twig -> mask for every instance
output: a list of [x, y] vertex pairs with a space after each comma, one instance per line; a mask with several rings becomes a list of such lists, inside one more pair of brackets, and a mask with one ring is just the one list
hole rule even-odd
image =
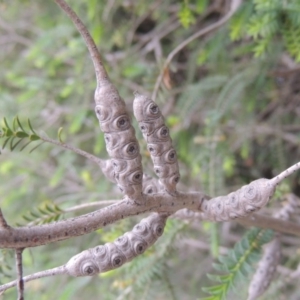
[[90, 203], [87, 203], [71, 207], [71, 208], [66, 209], [62, 210], [65, 212], [63, 213], [67, 213], [84, 209], [92, 207], [96, 207], [109, 205], [114, 204], [120, 201], [121, 200], [101, 200], [103, 201], [98, 201]]
[[[163, 234], [168, 214], [159, 214], [155, 213], [143, 219], [130, 231], [119, 237], [113, 242], [91, 248], [81, 252], [70, 258], [67, 263], [59, 267], [53, 269], [40, 272], [25, 277], [24, 282], [38, 278], [49, 276], [64, 274], [75, 277], [84, 276], [91, 276], [121, 267], [125, 263], [142, 254], [158, 240]], [[16, 280], [7, 284], [0, 286], [0, 293], [17, 284], [19, 285], [19, 280]], [[20, 249], [16, 249], [18, 254]], [[20, 256], [17, 261], [21, 261]], [[18, 300], [23, 300], [23, 298], [19, 298]]]
[[179, 191], [175, 197], [165, 193], [158, 193], [154, 195], [144, 195], [144, 201], [142, 205], [137, 205], [132, 201], [126, 199], [117, 203], [90, 213], [82, 215], [77, 217], [59, 221], [52, 223], [36, 226], [12, 228], [9, 230], [0, 230], [0, 248], [24, 248], [33, 247], [71, 238], [89, 233], [120, 220], [124, 218], [149, 212], [168, 213], [172, 214], [178, 210], [186, 207], [192, 210], [199, 211], [202, 203], [205, 199], [210, 199], [204, 194], [200, 192], [181, 193]]
[[70, 150], [90, 160], [94, 163], [95, 163], [99, 166], [103, 173], [110, 181], [115, 182], [115, 180], [113, 174], [113, 169], [111, 165], [110, 160], [104, 160], [99, 158], [92, 154], [80, 149], [65, 143], [60, 142], [45, 136], [40, 136], [40, 139], [44, 141], [44, 142], [48, 142], [52, 144], [56, 145], [65, 149]]
[[294, 146], [300, 145], [299, 144], [299, 139], [297, 136], [297, 135], [285, 132], [278, 128], [265, 125], [266, 124], [261, 125], [258, 125], [254, 127], [253, 139], [260, 135], [266, 134], [269, 135], [273, 135], [289, 143]]
[[[253, 214], [252, 216], [247, 218], [241, 219], [238, 222], [244, 225], [246, 225], [275, 230], [281, 232], [286, 233], [290, 233], [295, 235], [300, 236], [300, 225], [293, 223], [279, 220], [279, 219], [268, 217], [261, 215], [257, 214]], [[62, 265], [64, 266], [57, 267], [49, 270], [43, 271], [24, 277], [23, 280], [25, 282], [44, 277], [60, 275], [61, 274], [69, 274], [66, 269], [66, 265]], [[16, 285], [18, 281], [14, 281], [9, 283], [5, 284], [0, 287], [0, 295], [4, 291]]]
[[69, 150], [70, 150], [86, 158], [99, 165], [101, 165], [102, 161], [104, 161], [97, 157], [92, 154], [80, 149], [68, 144], [59, 142], [59, 141], [52, 139], [43, 135], [39, 136], [41, 140], [45, 141], [63, 148]]
[[[197, 239], [187, 238], [182, 238], [178, 244], [178, 247], [182, 247], [183, 249], [181, 250], [185, 251], [184, 247], [189, 246], [187, 247], [192, 247], [198, 249], [206, 251], [210, 251], [211, 250], [211, 246], [205, 241], [206, 242]], [[229, 249], [225, 247], [219, 246], [219, 252], [221, 255], [225, 255], [227, 254]]]
[[253, 226], [266, 229], [271, 229], [281, 233], [290, 234], [298, 236], [300, 236], [300, 224], [292, 223], [294, 222], [285, 221], [272, 217], [265, 216], [260, 214], [253, 214], [251, 216], [237, 220], [237, 222], [245, 226]]
[[176, 47], [168, 56], [156, 81], [154, 89], [152, 95], [152, 99], [155, 101], [160, 86], [162, 82], [163, 76], [165, 71], [176, 54], [192, 41], [204, 35], [216, 30], [225, 24], [233, 15], [237, 10], [242, 2], [242, 0], [232, 0], [231, 5], [230, 11], [221, 19], [215, 23], [210, 25], [203, 29], [202, 29], [191, 36]]
[[72, 21], [84, 39], [90, 53], [91, 58], [93, 62], [96, 75], [97, 82], [97, 86], [100, 87], [102, 81], [107, 79], [108, 77], [107, 73], [103, 65], [101, 57], [99, 52], [93, 39], [85, 26], [74, 11], [72, 9], [64, 0], [54, 0], [58, 5], [67, 15]]
[[[66, 274], [65, 268], [64, 266], [60, 266], [55, 268], [39, 272], [38, 272], [34, 274], [23, 277], [23, 283], [31, 281], [37, 279], [45, 277], [54, 276], [62, 274]], [[17, 280], [10, 282], [1, 286], [0, 287], [0, 295], [6, 290], [17, 285]]]
[[[147, 198], [148, 206], [137, 206], [125, 200], [117, 203], [113, 205], [82, 216], [44, 225], [18, 228], [13, 228], [8, 232], [0, 229], [0, 248], [34, 247], [69, 238], [89, 233], [121, 219], [127, 217], [153, 211], [175, 212], [179, 207], [183, 208], [182, 201], [178, 201], [174, 202], [172, 198], [166, 199], [157, 194], [158, 198], [154, 196]], [[235, 220], [245, 226], [252, 226], [274, 230], [282, 233], [300, 236], [300, 225], [292, 222], [284, 221], [275, 218], [253, 213], [251, 216]], [[187, 201], [185, 198], [185, 205], [196, 210], [199, 203], [200, 192], [198, 198], [196, 194]], [[85, 220], [89, 220], [89, 224], [86, 224]], [[189, 213], [189, 219], [191, 218]]]
[[5, 229], [9, 229], [10, 227], [7, 223], [3, 215], [1, 208], [0, 209], [0, 229], [1, 227]]
[[148, 45], [152, 44], [152, 39], [160, 40], [169, 34], [173, 31], [180, 27], [180, 23], [177, 19], [177, 15], [173, 16], [172, 16], [165, 22], [166, 24], [163, 23], [148, 34], [139, 38], [142, 40], [135, 46], [133, 47], [133, 51], [130, 52], [130, 55], [133, 55], [141, 51], [144, 55], [153, 49]]
[[300, 169], [300, 162], [298, 162], [281, 173], [275, 177], [270, 181], [271, 184], [275, 184], [277, 185], [283, 180], [289, 176], [296, 171]]
[[153, 12], [154, 10], [158, 9], [161, 4], [162, 0], [158, 0], [153, 3], [152, 3], [145, 13], [134, 21], [134, 25], [132, 29], [129, 33], [127, 37], [127, 41], [128, 45], [131, 45], [133, 40], [134, 36], [136, 30], [142, 22], [146, 20]]
[[17, 42], [26, 46], [30, 46], [32, 45], [32, 41], [24, 36], [20, 36], [19, 33], [18, 35], [15, 28], [11, 26], [12, 25], [6, 22], [0, 17], [0, 27], [8, 32], [8, 36], [12, 41], [14, 40]]
[[[283, 221], [276, 219], [257, 214], [255, 214], [248, 218], [242, 219], [239, 221], [240, 223], [263, 228], [272, 229], [282, 232], [295, 234], [299, 236], [300, 234], [300, 225], [295, 224], [290, 222]], [[78, 275], [78, 270], [72, 269], [72, 266], [75, 261], [81, 257], [81, 259], [90, 259], [90, 251], [94, 251], [91, 249], [83, 252], [70, 259], [68, 263], [62, 266], [54, 268], [49, 270], [43, 271], [24, 277], [22, 281], [26, 282], [43, 277], [54, 276], [62, 274], [74, 276], [84, 276], [79, 274]], [[18, 280], [5, 284], [0, 287], [0, 294], [9, 288], [17, 285]], [[76, 272], [73, 274], [72, 272]]]
[[[248, 300], [254, 300], [258, 298], [265, 293], [273, 279], [275, 273], [280, 261], [281, 253], [281, 243], [280, 234], [277, 233], [274, 237], [273, 240], [266, 244], [263, 250], [263, 254], [259, 262], [256, 270], [253, 276], [248, 289]], [[284, 220], [288, 220], [295, 209], [297, 205], [296, 201], [293, 197], [289, 197], [288, 202], [278, 212], [273, 215], [276, 218]]]
[[22, 256], [23, 248], [17, 248], [15, 251], [16, 266], [17, 272], [17, 282], [18, 296], [18, 300], [24, 300], [24, 288], [23, 273]]
[[[276, 185], [285, 178], [300, 168], [300, 162], [294, 165], [270, 180], [262, 179], [254, 181], [248, 185], [241, 188], [249, 193], [251, 199], [253, 191], [253, 184], [257, 184], [257, 182], [263, 180], [264, 182], [262, 187], [270, 190], [266, 195], [266, 199], [258, 199], [261, 205], [253, 203], [254, 207], [250, 206], [251, 209], [244, 210], [241, 216], [238, 207], [235, 213], [234, 206], [229, 214], [217, 214], [207, 215], [206, 204], [212, 209], [216, 209], [222, 207], [220, 202], [221, 198], [229, 200], [225, 196], [217, 197], [212, 199], [203, 193], [199, 192], [191, 192], [187, 193], [177, 192], [173, 195], [166, 193], [146, 194], [142, 195], [143, 199], [142, 203], [138, 205], [127, 198], [124, 200], [112, 205], [88, 214], [73, 218], [39, 226], [15, 228], [10, 228], [10, 230], [0, 230], [0, 248], [21, 248], [34, 247], [53, 242], [67, 239], [89, 233], [110, 224], [127, 217], [149, 212], [153, 212], [173, 214], [179, 210], [185, 208], [198, 212], [206, 212], [206, 216], [210, 216], [216, 221], [230, 221], [232, 217], [241, 218], [245, 218], [241, 222], [247, 225], [273, 229], [280, 232], [293, 234], [300, 237], [300, 225], [293, 223], [279, 220], [251, 213], [253, 207], [256, 210], [267, 204], [271, 196], [275, 190]], [[250, 217], [245, 217], [250, 214]]]
[[[279, 219], [275, 217], [270, 217], [256, 213], [254, 213], [247, 217], [236, 219], [237, 222], [244, 226], [253, 226], [266, 229], [271, 229], [278, 232], [300, 236], [300, 232], [296, 232], [300, 230], [300, 224]], [[192, 220], [207, 221], [204, 214], [199, 212], [195, 212], [190, 210], [182, 209], [173, 214], [172, 217], [187, 220]]]

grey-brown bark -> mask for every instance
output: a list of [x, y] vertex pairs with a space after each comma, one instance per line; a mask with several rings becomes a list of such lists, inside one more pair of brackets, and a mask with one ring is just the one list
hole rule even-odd
[[[106, 149], [111, 159], [106, 161], [97, 158], [83, 151], [74, 151], [96, 162], [104, 172], [108, 179], [117, 183], [124, 195], [124, 199], [117, 203], [99, 210], [78, 217], [39, 226], [13, 228], [8, 226], [0, 210], [0, 248], [15, 248], [18, 254], [17, 261], [21, 262], [20, 249], [37, 246], [78, 236], [92, 232], [100, 228], [131, 216], [152, 212], [156, 213], [142, 220], [132, 232], [126, 233], [113, 243], [86, 250], [72, 258], [63, 266], [25, 277], [23, 281], [28, 281], [36, 278], [61, 274], [67, 274], [73, 276], [89, 276], [121, 266], [125, 262], [129, 261], [152, 245], [163, 232], [163, 227], [168, 216], [182, 209], [188, 209], [201, 214], [202, 219], [218, 222], [228, 221], [239, 218], [244, 223], [253, 224], [299, 234], [299, 226], [295, 224], [289, 228], [282, 228], [287, 222], [252, 214], [266, 205], [272, 196], [278, 183], [300, 168], [300, 162], [272, 179], [258, 179], [226, 196], [222, 196], [211, 199], [202, 192], [192, 192], [184, 193], [177, 190], [177, 184], [180, 177], [176, 153], [169, 135], [169, 129], [165, 126], [163, 118], [158, 107], [152, 100], [136, 93], [134, 105], [134, 112], [148, 146], [153, 162], [155, 172], [159, 178], [159, 182], [155, 179], [147, 177], [143, 172], [138, 142], [123, 100], [116, 89], [110, 81], [101, 61], [100, 55], [93, 40], [84, 25], [64, 0], [54, 0], [71, 19], [83, 37], [90, 53], [95, 69], [97, 84], [95, 95], [95, 110], [101, 129], [105, 134]], [[227, 21], [237, 9], [241, 1], [233, 1], [231, 10], [223, 22]], [[22, 269], [19, 263], [19, 291], [22, 298]], [[0, 287], [0, 292], [14, 285], [17, 282]], [[62, 147], [73, 150], [65, 144], [57, 143]], [[43, 136], [44, 141], [51, 140]]]

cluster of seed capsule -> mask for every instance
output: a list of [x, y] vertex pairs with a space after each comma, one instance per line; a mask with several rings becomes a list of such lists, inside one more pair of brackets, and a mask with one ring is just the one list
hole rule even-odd
[[176, 185], [180, 178], [180, 177], [176, 152], [172, 145], [172, 141], [170, 136], [168, 127], [164, 124], [164, 119], [157, 104], [152, 101], [151, 99], [137, 93], [135, 93], [135, 97], [133, 107], [135, 117], [138, 122], [140, 130], [142, 131], [143, 136], [147, 143], [147, 147], [152, 159], [154, 166], [154, 170], [165, 190], [171, 194], [176, 193]]
[[265, 246], [264, 252], [249, 286], [248, 293], [248, 300], [254, 300], [261, 296], [267, 289], [271, 282], [276, 271], [276, 268], [279, 263], [281, 255], [280, 246], [280, 242], [277, 237]]
[[[262, 257], [253, 276], [249, 286], [248, 293], [248, 300], [254, 300], [259, 298], [267, 289], [272, 281], [281, 257], [281, 248], [280, 235], [281, 234], [277, 233], [272, 241], [265, 245], [264, 248]], [[290, 218], [291, 214], [295, 213], [297, 206], [297, 201], [293, 197], [289, 197], [288, 202], [284, 206], [278, 213], [274, 214], [274, 217], [279, 219], [286, 220]]]
[[215, 221], [226, 221], [237, 218], [246, 216], [264, 206], [269, 201], [270, 197], [274, 194], [276, 186], [272, 181], [267, 179], [262, 178], [257, 180], [253, 181], [249, 184], [242, 187], [236, 191], [229, 194], [225, 196], [220, 196], [207, 201], [208, 200], [204, 200], [201, 206], [201, 210], [203, 211], [203, 218], [208, 220]]
[[108, 170], [109, 177], [117, 182], [121, 191], [130, 198], [138, 202], [141, 201], [143, 172], [138, 142], [135, 136], [135, 131], [131, 123], [131, 121], [127, 112], [124, 100], [120, 97], [115, 87], [108, 81], [103, 81], [100, 89], [95, 92], [95, 111], [100, 124], [100, 127], [104, 134], [107, 152], [111, 158], [109, 165], [113, 167], [113, 171]]
[[82, 276], [92, 276], [98, 273], [105, 272], [119, 267], [135, 258], [137, 256], [143, 253], [148, 248], [155, 243], [158, 238], [163, 234], [167, 216], [167, 215], [155, 213], [143, 219], [134, 227], [132, 231], [126, 233], [118, 238], [113, 242], [98, 246], [84, 251], [71, 258], [65, 266], [65, 269], [68, 274], [75, 277]]

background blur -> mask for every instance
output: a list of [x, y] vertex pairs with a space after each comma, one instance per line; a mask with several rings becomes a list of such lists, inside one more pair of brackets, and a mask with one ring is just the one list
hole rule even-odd
[[[194, 41], [178, 53], [164, 74], [163, 86], [159, 91], [157, 101], [163, 111], [180, 160], [182, 190], [203, 190], [211, 196], [226, 194], [255, 179], [262, 177], [270, 178], [300, 160], [300, 5], [299, 0], [284, 1], [246, 0], [236, 15], [222, 28]], [[81, 37], [71, 22], [53, 1], [29, 0], [1, 0], [0, 5], [0, 118], [6, 117], [10, 125], [17, 114], [23, 124], [29, 117], [34, 129], [56, 139], [58, 128], [63, 127], [62, 139], [66, 142], [101, 157], [107, 156], [103, 139], [93, 107], [94, 101], [95, 77], [90, 57]], [[207, 222], [170, 220], [159, 243], [142, 256], [118, 270], [102, 274], [93, 278], [46, 278], [26, 284], [26, 297], [31, 300], [38, 299], [198, 299], [206, 295], [200, 287], [213, 285], [205, 274], [214, 272], [212, 264], [220, 254], [225, 254], [247, 231], [236, 223], [212, 224]], [[68, 1], [87, 26], [103, 56], [108, 73], [132, 112], [133, 90], [151, 95], [162, 64], [170, 52], [192, 34], [220, 19], [227, 12], [230, 1], [220, 0], [178, 1], [174, 0], [140, 1], [128, 0], [88, 1]], [[89, 202], [123, 198], [117, 188], [106, 180], [97, 166], [73, 153], [45, 143], [30, 154], [37, 141], [20, 152], [19, 146], [11, 152], [8, 144], [0, 156], [0, 205], [10, 225], [48, 222], [58, 218], [65, 218], [91, 211], [91, 208], [63, 214], [61, 210]], [[87, 248], [113, 240], [131, 228], [141, 218], [130, 218], [88, 235], [57, 243], [24, 250], [24, 273], [29, 274], [63, 264], [73, 255]], [[266, 211], [269, 215], [277, 209], [288, 192], [300, 196], [300, 172], [284, 181]], [[278, 274], [265, 299], [299, 299], [294, 281], [282, 284], [285, 276]], [[299, 240], [288, 236], [284, 243], [283, 268], [295, 269], [300, 261]], [[15, 277], [13, 251], [0, 251], [0, 283], [8, 282]], [[137, 131], [143, 157], [144, 170], [153, 175], [151, 161], [141, 134]], [[247, 280], [238, 285], [238, 295], [232, 295], [230, 299], [246, 299]], [[2, 297], [6, 300], [16, 299], [16, 290], [11, 289]]]

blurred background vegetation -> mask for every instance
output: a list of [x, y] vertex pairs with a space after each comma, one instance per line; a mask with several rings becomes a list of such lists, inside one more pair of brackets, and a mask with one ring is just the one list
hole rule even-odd
[[[230, 21], [220, 29], [190, 43], [177, 54], [164, 74], [163, 83], [156, 100], [162, 108], [180, 160], [182, 190], [203, 190], [211, 196], [225, 194], [252, 180], [262, 177], [269, 178], [300, 160], [300, 1], [246, 0]], [[0, 0], [0, 118], [6, 117], [9, 122], [17, 115], [22, 122], [29, 118], [35, 130], [56, 139], [58, 128], [63, 127], [62, 139], [66, 142], [100, 157], [106, 157], [104, 141], [94, 114], [93, 101], [95, 78], [92, 63], [82, 39], [70, 21], [59, 9], [53, 1], [29, 0]], [[128, 0], [88, 1], [68, 1], [87, 26], [103, 56], [108, 73], [132, 112], [133, 90], [151, 95], [162, 65], [168, 54], [189, 36], [220, 19], [228, 10], [230, 1], [222, 0], [172, 0], [140, 1]], [[200, 287], [212, 285], [206, 274], [213, 271], [212, 264], [220, 254], [226, 253], [245, 233], [246, 229], [234, 223], [216, 224], [170, 220], [162, 240], [144, 255], [118, 270], [102, 274], [93, 278], [73, 278], [61, 277], [38, 280], [26, 285], [27, 299], [198, 299], [206, 295]], [[54, 219], [71, 217], [89, 211], [85, 210], [62, 214], [61, 210], [68, 209], [76, 205], [102, 200], [121, 199], [121, 195], [115, 186], [106, 180], [97, 166], [75, 154], [46, 143], [30, 153], [33, 143], [22, 151], [17, 146], [12, 153], [7, 146], [0, 155], [0, 205], [10, 225], [48, 222]], [[139, 218], [131, 218], [91, 234], [62, 242], [24, 250], [24, 273], [28, 274], [63, 264], [73, 255], [87, 248], [113, 240], [135, 224]], [[288, 299], [300, 299], [293, 280], [282, 285], [283, 275], [279, 274], [264, 299]], [[288, 192], [300, 196], [300, 172], [283, 183], [265, 213], [270, 214], [277, 209]], [[286, 237], [282, 269], [296, 269], [300, 259], [299, 241], [291, 237]], [[15, 276], [13, 254], [6, 249], [0, 253], [0, 282], [5, 283]], [[150, 175], [154, 173], [141, 134], [137, 132], [140, 141], [144, 167]], [[239, 295], [229, 299], [246, 299], [247, 282], [238, 286]], [[16, 299], [16, 290], [10, 290], [2, 299]]]

